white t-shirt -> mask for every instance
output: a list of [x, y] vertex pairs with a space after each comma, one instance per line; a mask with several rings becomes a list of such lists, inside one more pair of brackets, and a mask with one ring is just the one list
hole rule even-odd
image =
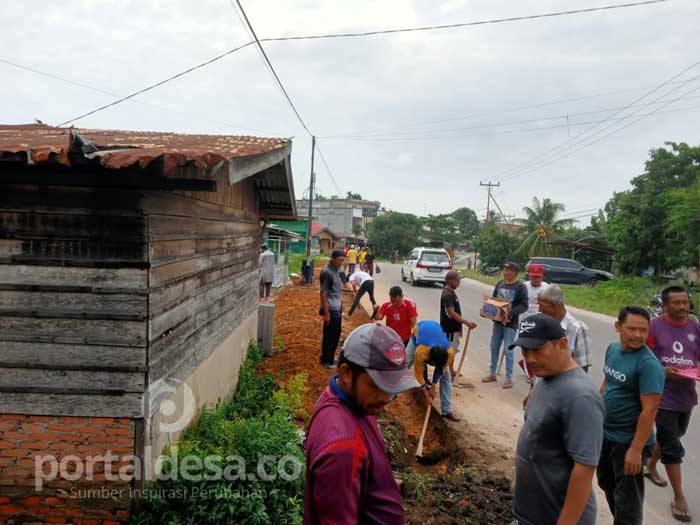
[[373, 277], [366, 272], [360, 271], [353, 273], [349, 280], [352, 283], [359, 287], [367, 281], [373, 280]]
[[539, 312], [538, 294], [546, 289], [549, 285], [543, 281], [539, 287], [533, 287], [530, 281], [527, 281], [524, 283], [528, 291], [528, 295], [529, 307], [525, 314], [521, 315], [520, 320], [535, 314]]

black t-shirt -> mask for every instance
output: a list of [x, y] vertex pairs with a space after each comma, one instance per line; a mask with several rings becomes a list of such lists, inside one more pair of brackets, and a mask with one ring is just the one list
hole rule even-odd
[[447, 284], [442, 291], [441, 300], [440, 324], [444, 332], [449, 334], [462, 331], [462, 324], [448, 316], [447, 309], [451, 307], [454, 308], [455, 312], [461, 316], [462, 313], [459, 299], [454, 289]]
[[368, 264], [372, 264], [374, 260], [374, 255], [368, 253], [365, 258], [365, 263]]

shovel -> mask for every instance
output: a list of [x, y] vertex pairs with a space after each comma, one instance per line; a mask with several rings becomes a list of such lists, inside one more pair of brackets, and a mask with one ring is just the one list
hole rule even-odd
[[461, 358], [456, 373], [452, 378], [452, 382], [455, 387], [462, 388], [475, 388], [471, 383], [465, 383], [461, 384], [455, 383], [457, 377], [461, 375], [461, 370], [467, 353], [470, 336], [472, 330], [473, 329], [469, 328], [466, 336]]
[[428, 407], [426, 413], [424, 421], [419, 439], [417, 449], [415, 455], [419, 464], [433, 464], [433, 459], [429, 457], [424, 457], [423, 454], [424, 440], [430, 416], [431, 415], [432, 403], [428, 403]]

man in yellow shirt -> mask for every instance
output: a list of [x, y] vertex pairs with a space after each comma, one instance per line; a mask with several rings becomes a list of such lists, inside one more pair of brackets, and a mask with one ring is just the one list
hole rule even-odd
[[[418, 323], [413, 328], [413, 332], [407, 347], [407, 360], [408, 366], [412, 366], [417, 380], [424, 390], [429, 402], [435, 398], [435, 384], [439, 382], [440, 388], [441, 413], [443, 417], [452, 421], [460, 421], [459, 417], [452, 413], [451, 404], [451, 396], [452, 386], [450, 370], [453, 366], [455, 352], [438, 322], [425, 320]], [[427, 364], [435, 367], [431, 384], [428, 379]]]
[[355, 272], [356, 266], [358, 259], [358, 253], [354, 245], [351, 245], [347, 253], [346, 260], [349, 266], [348, 271], [348, 278]]
[[364, 271], [365, 271], [365, 261], [367, 253], [367, 251], [366, 247], [362, 247], [360, 251], [358, 256], [358, 260], [360, 265], [360, 269]]

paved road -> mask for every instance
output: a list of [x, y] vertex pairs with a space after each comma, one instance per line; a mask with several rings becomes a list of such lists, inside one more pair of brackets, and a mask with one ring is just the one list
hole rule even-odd
[[[484, 374], [488, 371], [489, 356], [488, 345], [490, 337], [490, 322], [478, 317], [483, 293], [491, 294], [492, 287], [464, 278], [458, 291], [464, 316], [480, 325], [472, 333], [468, 360]], [[439, 320], [439, 301], [441, 287], [426, 285], [411, 287], [409, 283], [401, 283], [400, 274], [401, 266], [384, 263], [382, 267], [382, 273], [377, 276], [377, 301], [381, 303], [388, 300], [388, 289], [394, 285], [402, 285], [406, 297], [416, 301], [421, 319], [430, 319]], [[614, 319], [608, 316], [571, 308], [572, 314], [590, 327], [594, 346], [592, 377], [598, 385], [603, 380], [602, 367], [606, 346], [617, 337], [614, 328]], [[700, 504], [697, 500], [700, 490], [700, 416], [696, 416], [684, 441], [687, 449], [686, 462], [684, 466], [684, 485], [687, 497], [695, 502], [691, 502], [691, 509], [696, 517], [700, 520]], [[647, 482], [647, 489], [645, 513], [645, 523], [654, 525], [674, 522], [668, 510], [672, 492], [670, 488], [660, 489]], [[512, 390], [506, 391], [494, 385], [478, 385], [479, 395], [507, 402], [514, 410], [520, 410], [522, 401], [528, 390], [524, 375], [516, 371], [515, 386]], [[498, 428], [500, 414], [494, 414], [494, 427]], [[605, 512], [601, 512], [599, 523], [612, 523], [605, 520]], [[455, 390], [457, 396], [464, 395], [465, 390]], [[599, 497], [599, 507], [605, 507], [605, 502]]]

